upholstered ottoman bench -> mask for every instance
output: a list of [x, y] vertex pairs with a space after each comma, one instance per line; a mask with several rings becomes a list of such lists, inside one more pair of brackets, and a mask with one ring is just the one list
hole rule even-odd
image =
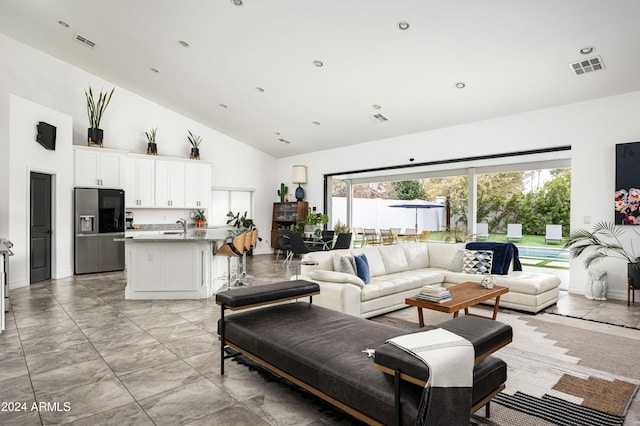
[[[258, 363], [316, 395], [353, 416], [369, 424], [415, 424], [425, 383], [429, 378], [429, 369], [408, 354], [385, 343], [388, 339], [408, 333], [404, 330], [312, 305], [312, 297], [320, 292], [317, 284], [299, 280], [224, 291], [216, 295], [216, 302], [221, 305], [221, 318], [218, 323], [221, 345], [221, 374], [224, 374], [224, 347], [228, 345]], [[506, 364], [491, 353], [509, 343], [513, 337], [511, 327], [498, 322], [475, 317], [462, 317], [447, 321], [436, 326], [458, 334], [473, 343], [476, 362], [473, 372], [472, 413], [480, 408], [505, 387], [506, 376]], [[376, 349], [375, 359], [368, 357], [364, 349]], [[295, 303], [272, 303], [289, 301], [293, 299], [306, 299]], [[248, 308], [255, 308], [229, 314], [225, 310], [241, 310]]]

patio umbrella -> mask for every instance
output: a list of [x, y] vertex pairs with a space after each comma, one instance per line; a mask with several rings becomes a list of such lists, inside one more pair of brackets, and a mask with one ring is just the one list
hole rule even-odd
[[389, 207], [400, 208], [411, 208], [415, 209], [415, 227], [417, 230], [418, 226], [417, 221], [418, 209], [444, 208], [445, 208], [445, 205], [437, 203], [422, 200], [418, 199], [410, 200], [399, 204], [389, 205]]

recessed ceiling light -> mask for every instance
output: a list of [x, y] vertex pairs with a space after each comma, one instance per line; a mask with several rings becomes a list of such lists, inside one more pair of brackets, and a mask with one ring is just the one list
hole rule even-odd
[[256, 87], [255, 89], [259, 92], [264, 92], [265, 89], [261, 87]]
[[225, 104], [221, 103], [220, 102], [219, 106], [226, 109], [227, 108], [229, 107]]
[[155, 73], [159, 73], [159, 70], [155, 68], [151, 67], [150, 70]]
[[377, 104], [373, 104], [372, 107], [374, 109], [381, 109], [381, 106]]
[[463, 82], [457, 82], [455, 85], [456, 88], [461, 89], [465, 88], [466, 86], [467, 85]]
[[586, 46], [588, 47], [583, 47], [583, 48], [579, 50], [579, 53], [583, 55], [588, 55], [592, 53], [596, 49], [592, 46]]
[[60, 21], [59, 19], [58, 24], [65, 28], [69, 28], [69, 24], [68, 24], [65, 22], [61, 20]]
[[231, 0], [231, 3], [235, 5], [236, 6], [240, 7], [244, 5], [243, 0]]
[[188, 42], [181, 40], [179, 40], [178, 43], [183, 47], [188, 48], [190, 46]]
[[405, 30], [409, 29], [410, 25], [409, 23], [405, 21], [402, 21], [397, 24], [397, 25], [400, 30]]
[[318, 60], [314, 60], [313, 63], [314, 66], [318, 67], [322, 67], [324, 65], [322, 61]]
[[317, 126], [320, 126], [321, 124], [321, 123], [317, 121], [314, 121], [311, 123]]

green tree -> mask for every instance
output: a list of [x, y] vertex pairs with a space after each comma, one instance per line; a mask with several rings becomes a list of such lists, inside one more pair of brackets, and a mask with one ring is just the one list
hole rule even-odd
[[390, 199], [411, 200], [416, 199], [425, 199], [425, 192], [421, 181], [417, 180], [408, 180], [406, 181], [397, 181], [391, 182], [391, 189], [389, 193], [387, 198]]

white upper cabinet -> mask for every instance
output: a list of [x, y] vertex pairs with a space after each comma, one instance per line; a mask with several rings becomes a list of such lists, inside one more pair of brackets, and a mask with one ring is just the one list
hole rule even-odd
[[202, 163], [195, 161], [191, 161], [186, 164], [185, 173], [185, 199], [186, 207], [200, 209], [204, 209], [209, 208], [211, 192], [211, 163]]
[[74, 151], [75, 179], [75, 186], [80, 187], [99, 187], [121, 189], [124, 187], [124, 172], [125, 156], [123, 152], [98, 148], [83, 147], [75, 146]]
[[162, 207], [185, 208], [185, 203], [184, 185], [185, 179], [185, 162], [177, 160], [155, 160], [155, 207]]
[[149, 158], [129, 156], [127, 159], [127, 172], [125, 194], [126, 208], [151, 208], [155, 207], [155, 160]]

